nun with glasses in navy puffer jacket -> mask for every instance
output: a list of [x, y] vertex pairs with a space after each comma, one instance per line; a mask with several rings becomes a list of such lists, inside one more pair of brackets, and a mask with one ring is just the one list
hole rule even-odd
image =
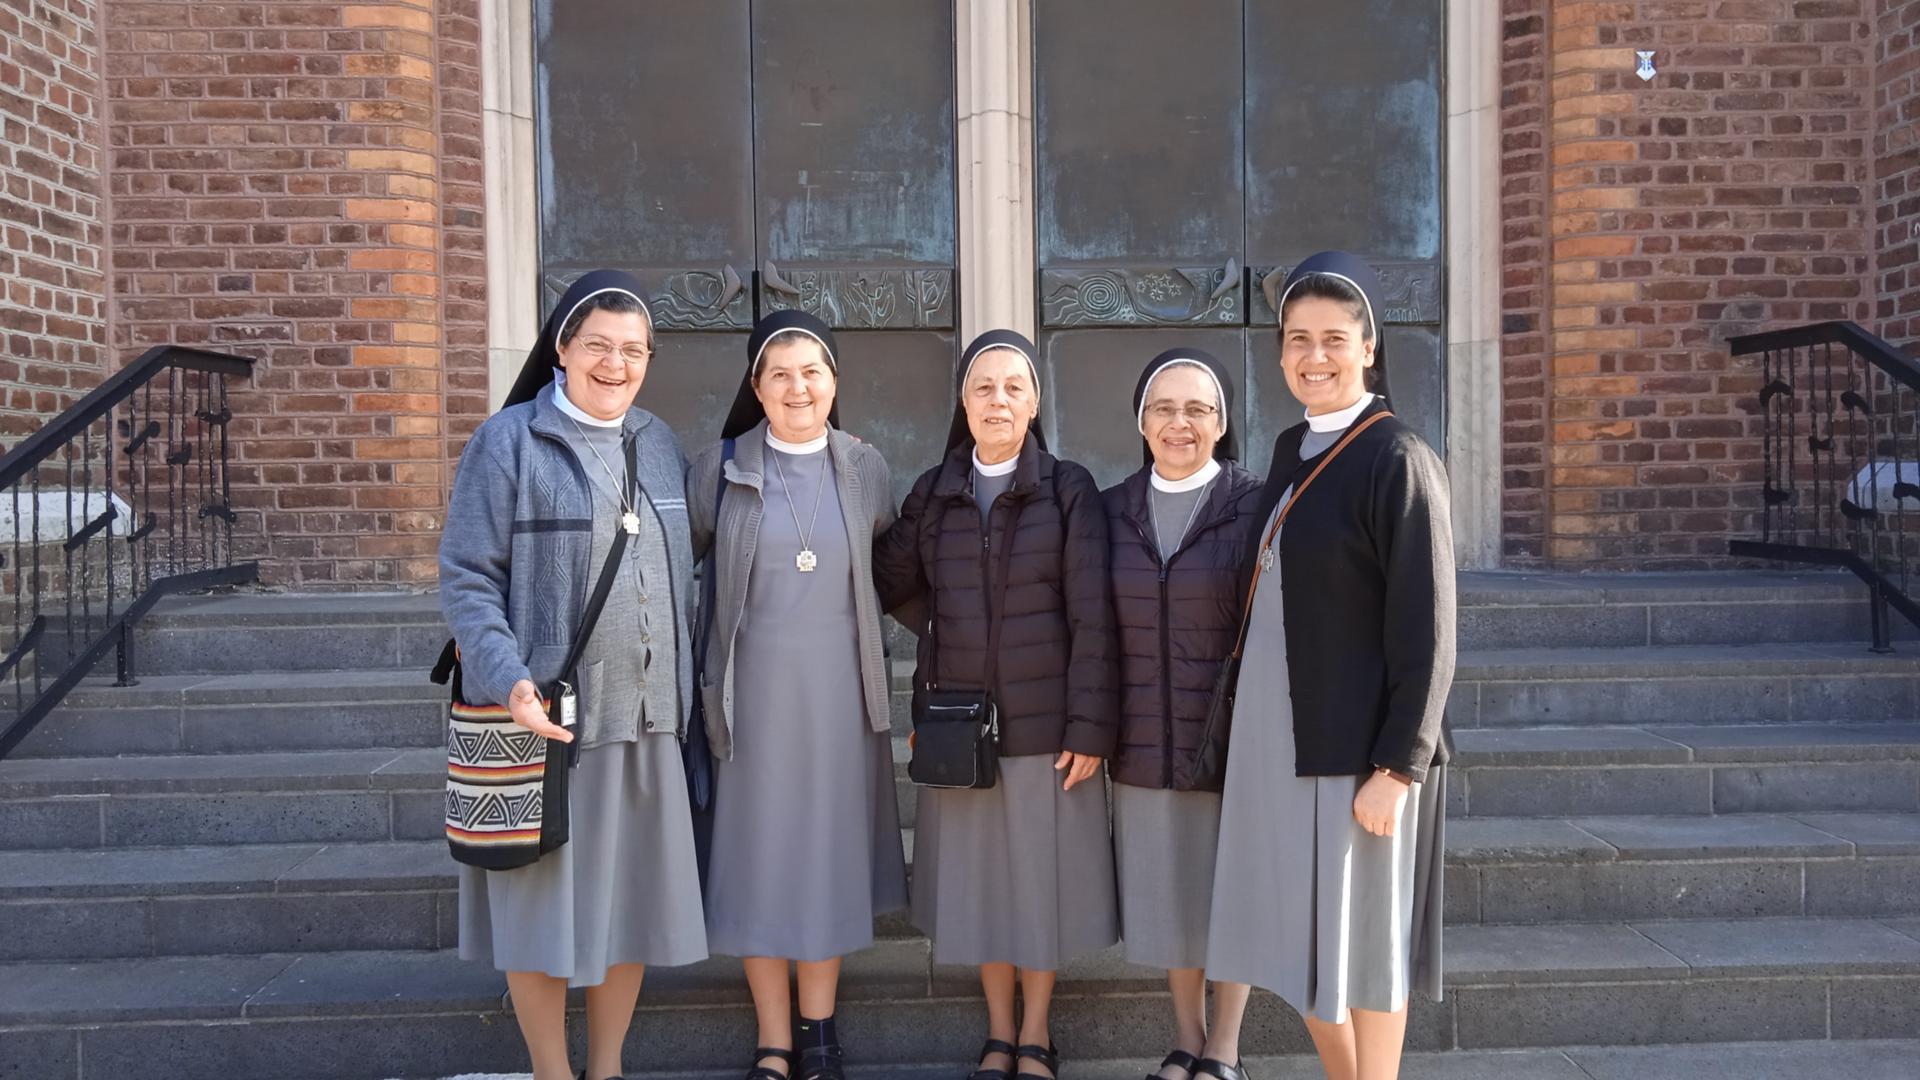
[[[1164, 1080], [1189, 1080], [1204, 1051], [1208, 925], [1221, 806], [1220, 777], [1195, 770], [1195, 755], [1204, 738], [1216, 687], [1237, 633], [1244, 592], [1241, 571], [1246, 523], [1258, 510], [1262, 480], [1238, 464], [1230, 378], [1224, 365], [1203, 350], [1175, 347], [1155, 357], [1141, 373], [1132, 403], [1146, 458], [1144, 467], [1103, 493], [1109, 524], [1114, 605], [1120, 656], [1119, 741], [1110, 766], [1122, 936], [1128, 962], [1166, 970], [1175, 1021], [1174, 1045], [1157, 1074]], [[1230, 1019], [1246, 1006], [1246, 987], [1216, 987], [1215, 1012]]]

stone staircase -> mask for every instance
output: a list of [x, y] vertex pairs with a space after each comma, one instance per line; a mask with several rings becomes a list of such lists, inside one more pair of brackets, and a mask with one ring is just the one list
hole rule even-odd
[[[1407, 1076], [1546, 1077], [1774, 1075], [1723, 1061], [1774, 1062], [1797, 1076], [1911, 1076], [1920, 1032], [1920, 644], [1868, 653], [1863, 591], [1844, 577], [1780, 574], [1571, 576], [1464, 575], [1459, 681], [1450, 708], [1461, 753], [1451, 787], [1446, 1002], [1415, 1001]], [[427, 1078], [524, 1067], [499, 973], [456, 960], [454, 873], [440, 837], [442, 691], [423, 677], [444, 636], [432, 597], [252, 595], [184, 600], [161, 608], [141, 632], [142, 685], [86, 684], [0, 768], [0, 1078]], [[958, 1076], [982, 1035], [985, 1014], [972, 970], [931, 965], [927, 943], [900, 917], [887, 918], [877, 947], [847, 960], [840, 1016], [857, 1077]], [[650, 972], [627, 1059], [637, 1074], [738, 1076], [752, 1038], [751, 1007], [735, 960]], [[1054, 1032], [1075, 1076], [1135, 1076], [1169, 1044], [1162, 980], [1107, 953], [1062, 973]], [[1249, 1050], [1271, 1056], [1309, 1050], [1297, 1018], [1263, 994], [1249, 1019]], [[1314, 1075], [1307, 1061], [1282, 1058], [1259, 1075]]]

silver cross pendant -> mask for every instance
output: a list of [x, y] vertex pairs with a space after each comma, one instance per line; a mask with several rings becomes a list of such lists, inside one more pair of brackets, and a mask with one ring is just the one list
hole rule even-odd
[[1274, 566], [1276, 557], [1275, 549], [1270, 545], [1262, 549], [1260, 557], [1260, 562], [1263, 572], [1272, 570]]
[[629, 511], [622, 514], [621, 523], [622, 527], [627, 534], [636, 536], [640, 533], [641, 521], [637, 513]]

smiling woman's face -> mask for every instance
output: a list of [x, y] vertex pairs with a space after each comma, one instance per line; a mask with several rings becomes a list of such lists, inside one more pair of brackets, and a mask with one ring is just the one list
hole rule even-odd
[[613, 420], [624, 416], [633, 403], [646, 376], [651, 353], [651, 332], [645, 315], [639, 312], [621, 313], [598, 309], [589, 312], [571, 340], [559, 347], [560, 365], [567, 375], [566, 395], [573, 404], [596, 419]]
[[1343, 303], [1326, 297], [1308, 296], [1286, 303], [1281, 334], [1282, 367], [1289, 390], [1311, 416], [1337, 411], [1353, 406], [1366, 391], [1366, 370], [1373, 365], [1375, 342], [1365, 336], [1364, 316]]
[[1031, 366], [1022, 354], [1010, 348], [992, 348], [975, 356], [962, 389], [963, 403], [969, 429], [981, 461], [997, 464], [1017, 454], [1037, 413], [1039, 392], [1033, 384]]
[[1216, 385], [1208, 372], [1188, 362], [1166, 368], [1152, 379], [1144, 396], [1142, 431], [1154, 460], [1156, 470], [1164, 479], [1177, 480], [1192, 475], [1210, 459], [1225, 430]]
[[825, 433], [837, 393], [837, 379], [819, 340], [791, 332], [780, 335], [763, 350], [753, 388], [769, 421], [769, 429], [775, 437], [793, 443], [808, 442]]

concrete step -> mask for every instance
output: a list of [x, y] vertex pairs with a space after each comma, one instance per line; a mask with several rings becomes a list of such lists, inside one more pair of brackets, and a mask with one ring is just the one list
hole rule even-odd
[[158, 606], [139, 627], [136, 637], [137, 670], [142, 674], [235, 673], [276, 670], [291, 671], [409, 668], [424, 673], [438, 656], [448, 636], [436, 594], [361, 593], [333, 594], [230, 593], [215, 595], [172, 598]]
[[[1645, 572], [1566, 574], [1489, 571], [1460, 573], [1457, 586], [1459, 644], [1467, 650], [1544, 647], [1614, 647], [1659, 645], [1830, 642], [1866, 643], [1871, 635], [1866, 589], [1851, 574], [1839, 572]], [[1895, 640], [1920, 640], [1920, 631], [1895, 617]]]
[[443, 840], [402, 843], [261, 845], [80, 851], [0, 852], [0, 919], [9, 929], [0, 939], [0, 960], [71, 960], [119, 957], [433, 949], [457, 945], [457, 880]]
[[0, 761], [0, 850], [432, 839], [444, 836], [445, 751], [432, 748], [107, 758], [11, 759]]
[[[1403, 1060], [1402, 1076], [1424, 1080], [1696, 1080], [1703, 1076], [1736, 1076], [1749, 1080], [1807, 1080], [1811, 1078], [1845, 1077], [1849, 1080], [1911, 1080], [1914, 1058], [1920, 1054], [1920, 1040], [1866, 1040], [1571, 1049], [1539, 1051], [1459, 1051], [1407, 1054]], [[851, 1080], [950, 1080], [974, 1067], [970, 1060], [913, 1066], [862, 1066], [856, 1059], [847, 1070]], [[1264, 1080], [1322, 1080], [1325, 1074], [1313, 1055], [1251, 1056], [1244, 1060], [1249, 1074]], [[1073, 1080], [1135, 1080], [1159, 1070], [1159, 1056], [1124, 1060], [1071, 1061]], [[654, 1080], [737, 1080], [738, 1069], [647, 1074]], [[506, 1077], [468, 1077], [455, 1080], [532, 1080], [527, 1074]]]
[[[26, 1037], [0, 1039], [0, 1054], [44, 1053], [24, 1075], [51, 1076], [60, 1050], [84, 1059], [88, 1076], [137, 1075], [153, 1080], [211, 1075], [350, 1078], [430, 1076], [521, 1068], [525, 1060], [498, 973], [440, 950], [0, 964], [0, 1030], [26, 1029]], [[1920, 1017], [1920, 925], [1910, 921], [1785, 919], [1630, 923], [1547, 927], [1464, 927], [1448, 931], [1448, 991], [1442, 1004], [1415, 999], [1408, 1047], [1422, 1051], [1778, 1040], [1910, 1038]], [[876, 1064], [963, 1061], [976, 1050], [983, 1019], [975, 972], [933, 965], [922, 942], [889, 942], [850, 958], [842, 977], [839, 1015], [845, 1040], [861, 1060]], [[658, 1069], [733, 1069], [752, 1036], [752, 1012], [737, 963], [712, 962], [650, 972], [628, 1051]], [[1165, 1052], [1168, 1006], [1161, 973], [1126, 967], [1109, 953], [1067, 966], [1056, 994], [1053, 1035], [1065, 1053], [1076, 1056], [1143, 1058]], [[1304, 1031], [1279, 1001], [1262, 993], [1249, 1019], [1249, 1054], [1300, 1053], [1309, 1049]]]
[[1920, 914], [1920, 813], [1581, 818], [1570, 820], [1529, 818], [1467, 818], [1447, 822], [1447, 926], [1778, 916], [1900, 916]]
[[[1856, 723], [1882, 723], [1920, 719], [1920, 648], [1880, 655], [1846, 643], [1790, 643], [1786, 644], [1538, 647], [1460, 651], [1446, 714], [1455, 729], [1550, 725]], [[896, 655], [893, 665], [893, 721], [896, 732], [909, 731], [913, 660]]]
[[[1772, 642], [1866, 642], [1869, 632], [1865, 589], [1849, 575], [1819, 572], [1750, 572], [1555, 574], [1467, 572], [1459, 578], [1460, 644], [1466, 650], [1524, 647], [1605, 647]], [[229, 594], [171, 599], [156, 608], [136, 636], [140, 671], [153, 673], [236, 672], [268, 668], [298, 670], [429, 665], [446, 637], [436, 594]], [[1920, 633], [1902, 624], [1899, 635], [1913, 641]], [[911, 640], [896, 634], [896, 647]], [[910, 645], [895, 654], [911, 656]]]
[[134, 687], [117, 687], [102, 679], [83, 682], [10, 756], [27, 758], [291, 751], [444, 745], [446, 688], [429, 682], [423, 669], [377, 668], [368, 670], [166, 675], [147, 675]]
[[1877, 655], [1851, 644], [1677, 645], [1592, 648], [1543, 647], [1461, 651], [1447, 713], [1456, 729], [1541, 724], [1742, 724], [1796, 722], [1880, 722], [1920, 718], [1920, 651]]
[[1551, 727], [1457, 730], [1457, 756], [1448, 782], [1452, 814], [1459, 816], [1570, 816], [1624, 814], [1790, 813], [1830, 811], [1920, 811], [1920, 723], [1887, 724], [1659, 725], [1640, 727]]
[[[253, 845], [0, 852], [0, 919], [12, 932], [0, 938], [0, 961], [452, 947], [457, 941], [457, 870], [440, 839], [409, 842]], [[1447, 922], [1450, 926], [1756, 916], [1920, 916], [1920, 814], [1813, 814], [1774, 816], [1463, 819], [1449, 822]], [[903, 912], [877, 919], [876, 935], [885, 941], [920, 937]]]
[[[1467, 730], [1458, 734], [1460, 753], [1449, 779], [1451, 814], [1457, 817], [1570, 817], [1617, 814], [1920, 812], [1920, 724], [1802, 725]], [[236, 843], [318, 843], [439, 838], [443, 821], [444, 753], [437, 745], [401, 748], [111, 757], [18, 758], [0, 761], [0, 850], [198, 845]], [[914, 824], [915, 790], [904, 780], [905, 745], [893, 741], [903, 824]]]
[[[1618, 814], [1711, 814], [1822, 811], [1920, 811], [1920, 724], [1907, 724], [1612, 727], [1546, 727], [1462, 730], [1455, 733], [1458, 752], [1448, 779], [1450, 817], [1557, 817]], [[904, 737], [895, 736], [894, 747], [902, 824], [914, 825], [917, 799], [904, 767], [910, 753]]]

